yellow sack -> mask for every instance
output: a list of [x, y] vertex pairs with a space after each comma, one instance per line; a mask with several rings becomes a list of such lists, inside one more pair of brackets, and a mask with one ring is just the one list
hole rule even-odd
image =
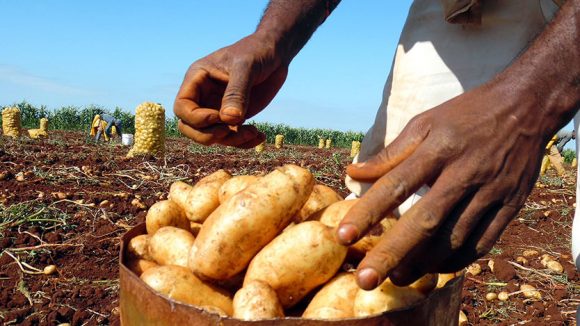
[[165, 136], [165, 109], [159, 104], [151, 102], [145, 102], [136, 107], [135, 122], [135, 128], [134, 145], [127, 155], [127, 157], [133, 157], [138, 155], [153, 154], [164, 154]]
[[20, 137], [22, 130], [21, 123], [20, 110], [16, 107], [10, 107], [2, 110], [2, 123], [3, 135], [11, 137], [16, 138]]

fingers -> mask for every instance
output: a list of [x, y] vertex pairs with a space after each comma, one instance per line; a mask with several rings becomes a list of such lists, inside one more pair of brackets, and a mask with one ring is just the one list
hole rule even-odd
[[244, 149], [252, 148], [263, 142], [266, 138], [264, 134], [258, 131], [255, 126], [248, 125], [240, 126], [237, 131], [233, 131], [226, 125], [222, 124], [200, 129], [195, 129], [185, 124], [180, 120], [178, 123], [178, 128], [183, 135], [203, 145], [210, 145], [217, 144], [236, 147]]
[[235, 65], [230, 72], [229, 80], [224, 93], [220, 111], [220, 118], [224, 123], [232, 125], [240, 124], [244, 122], [249, 102], [250, 89], [251, 89], [253, 82], [252, 66], [244, 61], [241, 61]]
[[178, 123], [178, 129], [182, 134], [200, 144], [205, 145], [211, 145], [217, 143], [224, 138], [231, 132], [227, 125], [220, 124], [211, 126], [206, 128], [199, 129], [195, 129], [191, 127], [179, 120]]
[[220, 122], [219, 111], [215, 110], [216, 109], [201, 108], [194, 102], [184, 99], [176, 99], [174, 106], [174, 112], [176, 116], [180, 118], [183, 122], [191, 127], [198, 129], [204, 128]]
[[226, 137], [219, 141], [219, 144], [223, 145], [236, 147], [243, 148], [250, 148], [255, 146], [260, 143], [265, 139], [265, 135], [259, 132], [255, 126], [249, 125], [243, 125], [238, 128], [237, 132], [231, 131]]
[[439, 268], [440, 272], [444, 273], [457, 271], [465, 267], [471, 263], [487, 254], [493, 247], [503, 231], [520, 209], [510, 206], [502, 206], [492, 214], [485, 216], [477, 227], [473, 235], [464, 246], [459, 249], [451, 256], [443, 262]]
[[479, 221], [487, 215], [495, 215], [498, 209], [494, 205], [480, 199], [488, 196], [478, 193], [474, 196], [469, 196], [465, 198], [459, 208], [454, 210], [432, 238], [418, 247], [405, 257], [403, 261], [391, 272], [390, 277], [394, 284], [400, 286], [404, 286], [413, 282], [418, 278], [428, 273], [439, 272], [441, 266], [445, 267], [445, 261], [459, 249], [472, 233], [475, 228], [479, 225]]
[[365, 162], [353, 164], [347, 166], [347, 174], [353, 179], [364, 182], [373, 182], [375, 181], [390, 171], [396, 166], [406, 159], [415, 151], [417, 147], [425, 138], [424, 130], [427, 129], [422, 128], [418, 131], [411, 121], [398, 137], [380, 152], [372, 158]]
[[[400, 264], [404, 258], [429, 240], [435, 233], [448, 215], [465, 194], [464, 190], [457, 184], [453, 184], [448, 180], [439, 179], [428, 193], [405, 213], [393, 227], [382, 236], [378, 244], [369, 252], [359, 265], [357, 272], [357, 280], [360, 287], [367, 290], [377, 287], [389, 276], [390, 272]], [[421, 274], [420, 270], [413, 274]]]
[[341, 222], [338, 228], [337, 235], [340, 242], [346, 245], [353, 243], [359, 240], [368, 230], [388, 213], [401, 204], [407, 198], [424, 184], [435, 177], [439, 170], [439, 163], [436, 157], [422, 152], [417, 152], [406, 160], [405, 163], [396, 167], [390, 172], [382, 177], [362, 196], [357, 204], [352, 207]]
[[[181, 86], [174, 103], [174, 113], [184, 123], [193, 128], [199, 129], [210, 126], [219, 122], [219, 112], [217, 109], [215, 94], [219, 94], [223, 90], [223, 86], [211, 79], [208, 72], [202, 69], [196, 69], [186, 75], [185, 79]], [[205, 95], [202, 103], [201, 94]], [[210, 107], [201, 107], [205, 105]]]

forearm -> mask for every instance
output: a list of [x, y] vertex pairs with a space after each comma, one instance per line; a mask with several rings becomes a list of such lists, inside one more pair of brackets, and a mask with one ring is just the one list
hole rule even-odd
[[[533, 119], [538, 128], [535, 132], [542, 132], [546, 141], [571, 119], [580, 106], [580, 0], [568, 0], [562, 8], [552, 23], [543, 31], [526, 52], [493, 81], [503, 86], [504, 90], [502, 95], [525, 94], [525, 96], [515, 96], [521, 103], [513, 114], [516, 119], [526, 120]], [[534, 112], [529, 112], [529, 108], [533, 108]]]
[[263, 36], [266, 39], [275, 47], [277, 53], [281, 56], [283, 61], [289, 63], [305, 44], [315, 31], [338, 5], [341, 0], [271, 0], [267, 7], [261, 20], [256, 30], [256, 34]]

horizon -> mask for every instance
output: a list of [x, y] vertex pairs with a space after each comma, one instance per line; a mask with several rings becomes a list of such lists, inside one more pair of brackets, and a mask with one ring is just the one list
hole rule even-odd
[[[97, 105], [112, 110], [117, 107], [132, 113], [141, 102], [150, 101], [161, 103], [165, 107], [167, 117], [173, 117], [173, 101], [188, 66], [196, 60], [253, 32], [268, 2], [264, 0], [234, 2], [225, 0], [180, 2], [175, 0], [161, 3], [150, 0], [138, 2], [117, 2], [110, 0], [92, 3], [63, 0], [56, 3], [0, 0], [5, 15], [0, 24], [0, 31], [4, 31], [5, 50], [0, 65], [0, 101], [4, 106], [25, 101], [36, 107], [44, 105], [53, 110], [61, 107]], [[294, 59], [284, 86], [269, 106], [250, 121], [280, 123], [299, 128], [318, 128], [366, 133], [372, 124], [382, 99], [383, 88], [388, 75], [399, 36], [412, 0], [389, 2], [373, 0], [369, 1], [343, 1]], [[563, 129], [570, 130], [574, 127], [570, 122]]]

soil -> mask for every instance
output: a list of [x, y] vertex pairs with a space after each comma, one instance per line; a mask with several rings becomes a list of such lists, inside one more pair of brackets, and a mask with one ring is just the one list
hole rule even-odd
[[[125, 159], [128, 148], [117, 144], [92, 144], [82, 133], [52, 132], [49, 140], [35, 141], [25, 138], [19, 140], [3, 139], [0, 149], [0, 300], [0, 323], [4, 325], [55, 325], [61, 323], [76, 325], [119, 324], [118, 295], [118, 253], [120, 236], [133, 226], [143, 222], [147, 208], [160, 199], [165, 199], [171, 183], [178, 180], [194, 183], [204, 176], [218, 169], [227, 169], [233, 174], [265, 173], [283, 164], [292, 163], [309, 168], [320, 182], [334, 188], [344, 196], [348, 194], [343, 182], [345, 166], [350, 162], [349, 151], [345, 149], [322, 150], [312, 147], [288, 146], [278, 151], [270, 147], [263, 153], [219, 147], [200, 147], [183, 138], [166, 139], [166, 156]], [[477, 262], [482, 268], [482, 273], [476, 276], [468, 274], [464, 287], [462, 308], [472, 325], [503, 324], [571, 325], [575, 323], [575, 310], [580, 302], [580, 276], [573, 266], [570, 250], [570, 237], [573, 212], [575, 176], [571, 168], [569, 175], [563, 178], [551, 174], [541, 179], [519, 215], [509, 226], [490, 254]], [[516, 292], [523, 283], [534, 285], [542, 293], [542, 301], [533, 301]], [[564, 273], [549, 272], [540, 262], [542, 254], [549, 254], [564, 266]], [[507, 301], [485, 301], [485, 293], [502, 291], [513, 293]], [[527, 258], [528, 262], [518, 263], [516, 259], [529, 249], [535, 249], [539, 254]], [[47, 276], [40, 272], [47, 265], [56, 265], [56, 272]], [[489, 260], [494, 260], [494, 272], [488, 266]]]

